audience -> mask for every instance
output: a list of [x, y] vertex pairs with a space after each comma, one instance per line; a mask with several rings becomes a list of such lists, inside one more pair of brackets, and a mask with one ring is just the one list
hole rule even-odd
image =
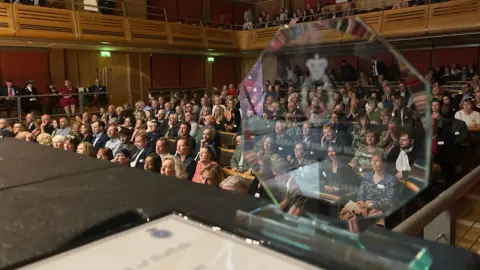
[[[297, 65], [288, 75], [291, 79], [279, 77], [274, 83], [265, 82], [263, 103], [254, 109], [245, 109], [239, 91], [231, 84], [204, 94], [186, 95], [175, 93], [170, 99], [151, 97], [149, 103], [137, 102], [134, 110], [129, 109], [129, 105], [116, 107], [112, 104], [102, 104], [98, 113], [86, 113], [73, 119], [78, 104], [74, 96], [76, 90], [67, 80], [59, 101], [68, 116], [53, 120], [47, 113], [36, 119], [35, 110], [26, 114], [25, 121], [12, 123], [0, 118], [0, 137], [14, 137], [104, 160], [154, 173], [173, 177], [277, 202], [284, 211], [296, 215], [301, 215], [307, 210], [311, 210], [311, 202], [319, 199], [305, 191], [312, 190], [340, 197], [339, 202], [346, 205], [348, 200], [354, 200], [365, 216], [373, 216], [392, 211], [399, 207], [397, 193], [415, 176], [416, 170], [424, 162], [425, 124], [418, 115], [408, 88], [403, 82], [390, 82], [380, 74], [369, 78], [366, 72], [358, 73], [347, 66], [343, 75], [353, 82], [334, 85], [334, 92], [326, 86], [311, 87], [303, 97], [294, 89], [310, 76]], [[432, 161], [440, 166], [448, 184], [452, 184], [473, 166], [467, 158], [475, 145], [474, 132], [480, 128], [480, 83], [477, 76], [467, 68], [466, 74], [471, 77], [472, 83], [462, 83], [462, 93], [451, 97], [442, 84], [433, 80], [440, 75], [432, 76], [432, 117], [434, 125], [432, 143]], [[345, 219], [360, 215], [347, 207], [338, 214]], [[14, 85], [10, 82], [6, 84], [7, 93], [13, 94]], [[306, 12], [316, 14], [322, 8]], [[252, 97], [251, 103], [258, 102], [257, 97]], [[225, 133], [232, 137], [225, 142]], [[243, 131], [247, 126], [249, 133]]]

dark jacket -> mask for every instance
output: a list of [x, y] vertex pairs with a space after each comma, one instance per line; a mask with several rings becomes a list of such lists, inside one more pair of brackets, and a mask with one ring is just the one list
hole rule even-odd
[[99, 149], [105, 147], [106, 143], [109, 139], [108, 135], [106, 133], [102, 133], [102, 134], [96, 136], [100, 136], [98, 140], [97, 141], [95, 136], [93, 139], [93, 143], [92, 141], [94, 152], [97, 153]]

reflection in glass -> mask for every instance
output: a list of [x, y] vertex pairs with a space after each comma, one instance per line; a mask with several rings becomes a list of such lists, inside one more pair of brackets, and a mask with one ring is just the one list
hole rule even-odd
[[[240, 101], [242, 117], [242, 145], [246, 159], [252, 166], [256, 179], [249, 192], [266, 198], [286, 213], [314, 218], [324, 215], [343, 220], [373, 218], [377, 224], [384, 225], [384, 217], [391, 214], [428, 186], [431, 145], [431, 126], [422, 124], [422, 120], [430, 119], [427, 103], [430, 85], [401, 54], [358, 17], [349, 17], [326, 21], [318, 21], [281, 27], [269, 45], [264, 51], [240, 86]], [[353, 41], [364, 40], [347, 46], [343, 53], [358, 56], [363, 66], [367, 66], [371, 73], [350, 76], [352, 83], [341, 83], [339, 76], [334, 74], [335, 64], [330, 56], [335, 50], [325, 44], [333, 41], [336, 36], [347, 37]], [[273, 86], [264, 83], [263, 70], [263, 60], [269, 56], [277, 59], [278, 79]], [[389, 55], [398, 67], [397, 78], [393, 67], [388, 66], [375, 55]], [[349, 73], [349, 62], [342, 61], [340, 71]], [[304, 72], [299, 65], [307, 67]]]

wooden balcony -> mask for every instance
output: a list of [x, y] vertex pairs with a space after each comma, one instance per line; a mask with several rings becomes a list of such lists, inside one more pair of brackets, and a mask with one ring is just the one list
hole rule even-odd
[[[262, 50], [268, 45], [280, 27], [275, 27], [246, 31], [239, 31], [178, 23], [129, 18], [118, 16], [105, 15], [83, 11], [76, 11], [51, 8], [0, 3], [0, 37], [18, 37], [35, 39], [85, 41], [93, 43], [109, 42], [111, 44], [156, 48], [186, 48], [227, 50], [231, 51]], [[365, 13], [357, 16], [387, 39], [391, 38], [445, 34], [453, 34], [459, 32], [475, 31], [480, 29], [480, 0], [459, 0], [449, 2], [405, 8]], [[357, 42], [361, 39], [331, 28], [326, 20], [323, 24], [305, 24], [305, 33], [288, 45], [292, 46], [312, 44], [333, 44]]]

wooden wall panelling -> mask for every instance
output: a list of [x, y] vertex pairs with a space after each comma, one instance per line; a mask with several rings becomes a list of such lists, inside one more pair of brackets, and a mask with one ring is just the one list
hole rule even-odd
[[480, 27], [480, 16], [477, 15], [480, 11], [480, 2], [476, 0], [468, 0], [466, 1], [452, 1], [430, 5], [429, 4], [430, 9], [428, 19], [428, 27], [427, 32], [430, 34], [435, 34], [451, 32], [456, 32], [478, 30]]
[[48, 51], [46, 50], [24, 51], [2, 50], [0, 68], [3, 80], [11, 79], [18, 87], [24, 87], [26, 81], [32, 79], [36, 81], [39, 92], [44, 93], [49, 80], [48, 55]]
[[386, 37], [394, 37], [413, 36], [422, 35], [426, 34], [428, 13], [429, 6], [425, 5], [423, 6], [416, 6], [408, 8], [397, 9], [389, 10], [384, 11], [382, 31], [382, 35]]
[[153, 45], [151, 46], [160, 45], [167, 45], [169, 42], [169, 37], [167, 32], [168, 24], [165, 22], [148, 20], [138, 19], [132, 19], [127, 19], [130, 31], [131, 37], [130, 43], [132, 44]]
[[129, 100], [130, 91], [128, 59], [128, 53], [113, 52], [111, 58], [106, 58], [100, 57], [100, 65], [107, 73], [107, 80], [106, 84], [109, 97], [111, 103], [117, 105], [121, 105]]
[[132, 96], [132, 102], [135, 102], [139, 100], [148, 101], [148, 90], [151, 84], [150, 73], [150, 53], [129, 53], [128, 56], [129, 85], [129, 91]]
[[74, 21], [74, 14], [72, 10], [55, 9], [51, 8], [26, 5], [13, 5], [16, 27], [16, 36], [49, 39], [76, 40], [77, 36], [77, 33]]
[[125, 43], [127, 39], [126, 32], [126, 19], [122, 17], [109, 15], [103, 15], [98, 13], [84, 12], [77, 11], [76, 13], [80, 39], [90, 41], [108, 41], [112, 42]]
[[206, 61], [205, 62], [205, 87], [209, 90], [213, 88], [213, 86], [220, 87], [222, 86], [214, 85], [214, 63]]
[[14, 23], [12, 9], [13, 9], [12, 5], [4, 3], [0, 3], [0, 36], [5, 36], [9, 37], [14, 35]]
[[241, 68], [241, 80], [242, 82], [244, 78], [246, 78], [255, 64], [257, 60], [257, 57], [253, 57], [255, 58], [241, 58], [240, 64]]
[[263, 76], [263, 81], [268, 80], [273, 83], [276, 80], [277, 76], [277, 58], [274, 54], [269, 56], [264, 56], [262, 60]]
[[151, 60], [150, 53], [141, 53], [140, 56], [140, 67], [141, 83], [142, 95], [143, 93], [142, 99], [144, 100], [149, 97], [148, 96], [148, 89], [152, 88], [151, 69]]
[[190, 88], [205, 87], [205, 67], [206, 57], [202, 56], [184, 56], [180, 58], [180, 87], [185, 88]]
[[125, 13], [127, 17], [133, 18], [146, 19], [147, 7], [147, 0], [123, 0], [123, 5], [125, 9]]
[[58, 88], [63, 85], [66, 78], [65, 54], [65, 50], [64, 49], [52, 48], [49, 52], [49, 63], [50, 77], [50, 81], [55, 84], [57, 88]]
[[[80, 85], [79, 84], [79, 76], [78, 59], [78, 55], [76, 50], [65, 50], [64, 55], [65, 55], [66, 79], [70, 80], [74, 86]], [[59, 87], [63, 86], [63, 82], [62, 84], [57, 86], [58, 87]]]
[[[99, 77], [99, 65], [98, 60], [101, 54], [97, 51], [78, 51], [78, 65], [79, 81], [77, 86], [86, 88], [94, 84], [96, 78]], [[102, 82], [105, 83], [105, 81]]]

